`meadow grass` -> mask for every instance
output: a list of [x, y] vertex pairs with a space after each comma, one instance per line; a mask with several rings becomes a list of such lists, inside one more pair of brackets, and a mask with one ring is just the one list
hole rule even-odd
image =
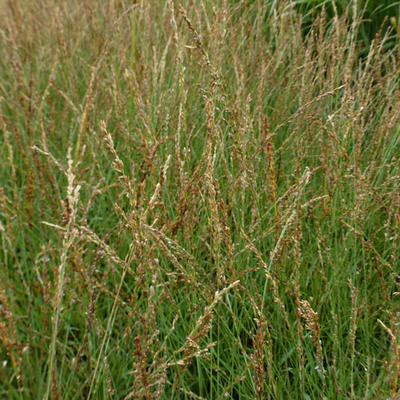
[[0, 25], [0, 398], [14, 399], [400, 399], [400, 260], [400, 55], [397, 45], [387, 50], [389, 32], [379, 31], [367, 50], [357, 39], [362, 16], [354, 7], [351, 21], [345, 13], [327, 22], [323, 9], [305, 35], [302, 18], [291, 2], [207, 0], [119, 0], [19, 1], [9, 2]]

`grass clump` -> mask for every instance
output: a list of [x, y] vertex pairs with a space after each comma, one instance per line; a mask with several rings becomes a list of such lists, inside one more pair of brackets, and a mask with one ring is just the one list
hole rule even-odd
[[389, 35], [385, 40], [385, 47], [393, 49], [398, 41], [399, 28], [398, 26], [399, 18], [400, 2], [395, 0], [388, 1], [372, 0], [307, 0], [297, 0], [296, 5], [297, 9], [301, 12], [304, 17], [304, 27], [306, 31], [310, 28], [313, 18], [322, 13], [332, 20], [336, 16], [348, 15], [351, 20], [358, 24], [358, 39], [366, 47], [363, 54], [367, 53], [371, 43], [377, 35]]
[[358, 40], [358, 16], [336, 15], [329, 23], [323, 14], [314, 20], [307, 36], [302, 33], [303, 19], [292, 2], [275, 2], [185, 1], [67, 1], [43, 0], [36, 2], [11, 1], [0, 26], [0, 235], [0, 396], [12, 399], [62, 398], [185, 399], [348, 399], [396, 399], [400, 394], [399, 288], [400, 202], [400, 100], [398, 47], [386, 50], [387, 35], [377, 35], [366, 52]]

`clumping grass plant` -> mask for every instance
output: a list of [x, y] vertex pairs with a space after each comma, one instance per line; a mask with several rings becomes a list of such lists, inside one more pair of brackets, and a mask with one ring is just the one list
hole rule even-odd
[[[358, 24], [357, 33], [357, 39], [363, 44], [364, 50], [361, 54], [365, 56], [368, 52], [372, 41], [376, 38], [377, 35], [388, 34], [383, 47], [392, 49], [398, 44], [399, 36], [400, 1], [396, 0], [298, 0], [294, 0], [295, 6], [303, 15], [303, 31], [308, 32], [312, 25], [312, 21], [319, 15], [323, 14], [328, 20], [332, 22], [335, 16], [341, 16], [346, 15], [349, 21], [353, 21]], [[332, 29], [331, 28], [328, 22], [328, 29]]]
[[307, 34], [302, 30], [304, 19], [294, 2], [206, 0], [17, 1], [4, 4], [0, 24], [0, 381], [0, 398], [14, 399], [400, 399], [400, 71], [398, 46], [386, 46], [391, 32], [378, 31], [367, 49], [358, 38], [363, 13], [338, 13], [327, 19], [324, 9], [313, 20]]

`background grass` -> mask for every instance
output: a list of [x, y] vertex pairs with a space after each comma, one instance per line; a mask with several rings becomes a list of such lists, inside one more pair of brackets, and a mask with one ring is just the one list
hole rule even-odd
[[[388, 35], [385, 41], [385, 46], [392, 49], [398, 43], [398, 22], [400, 5], [400, 1], [360, 0], [339, 0], [335, 1], [329, 0], [299, 0], [295, 1], [296, 7], [302, 14], [305, 31], [308, 32], [311, 27], [313, 19], [318, 15], [325, 14], [329, 21], [337, 15], [340, 16], [347, 15], [350, 21], [358, 23], [358, 39], [365, 47], [364, 54], [368, 53], [368, 48], [377, 35]], [[358, 18], [361, 14], [362, 18]]]
[[399, 171], [400, 139], [399, 52], [396, 44], [387, 46], [389, 37], [379, 34], [367, 43], [360, 41], [361, 13], [317, 14], [307, 30], [295, 2], [171, 1], [67, 1], [10, 2], [0, 29], [0, 237], [0, 396], [6, 398], [231, 399], [395, 399], [400, 396], [399, 287], [400, 204]]

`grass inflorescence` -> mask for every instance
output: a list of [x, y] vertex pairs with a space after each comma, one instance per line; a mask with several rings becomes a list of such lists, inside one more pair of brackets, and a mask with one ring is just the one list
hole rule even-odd
[[304, 17], [293, 2], [206, 0], [19, 1], [3, 6], [0, 24], [0, 398], [17, 399], [227, 399], [397, 399], [400, 395], [400, 275], [400, 87], [399, 50], [389, 31], [379, 30], [367, 47], [359, 38], [363, 14], [355, 1], [351, 12], [327, 14], [324, 6], [304, 32]]

